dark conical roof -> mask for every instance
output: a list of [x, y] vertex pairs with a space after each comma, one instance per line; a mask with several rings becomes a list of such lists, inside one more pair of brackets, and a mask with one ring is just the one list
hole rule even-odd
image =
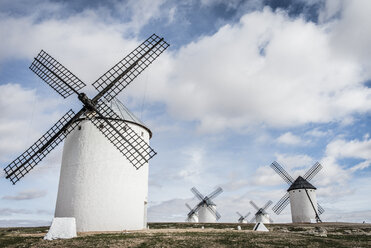
[[297, 189], [317, 189], [305, 179], [303, 177], [299, 176], [293, 183], [289, 188], [287, 191], [289, 191]]

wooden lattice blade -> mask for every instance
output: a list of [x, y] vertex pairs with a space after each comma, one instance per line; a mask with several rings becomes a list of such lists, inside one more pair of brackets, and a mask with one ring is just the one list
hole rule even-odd
[[70, 71], [48, 54], [42, 50], [37, 56], [32, 63], [30, 67], [31, 70], [50, 86], [58, 93], [65, 98], [69, 96], [74, 93], [76, 93], [82, 88], [86, 86], [85, 84]]
[[152, 158], [156, 155], [156, 152], [128, 125], [105, 103], [103, 101], [99, 101], [97, 105], [97, 112], [98, 116], [91, 119], [93, 123], [106, 138], [127, 158], [134, 167], [138, 169], [142, 166], [146, 164]]
[[145, 69], [164, 51], [170, 46], [164, 39], [157, 36], [158, 35], [153, 34], [133, 51], [109, 70], [97, 80], [92, 84], [98, 92], [97, 96], [92, 99], [97, 102], [103, 95], [107, 101], [110, 101], [126, 87]]
[[53, 150], [57, 145], [63, 141], [66, 136], [70, 133], [77, 124], [76, 120], [84, 111], [80, 111], [77, 115], [71, 109], [39, 139], [29, 148], [22, 154], [6, 167], [4, 169], [7, 180], [8, 179], [14, 184], [20, 180], [23, 177], [38, 164], [41, 160], [45, 158], [47, 154]]

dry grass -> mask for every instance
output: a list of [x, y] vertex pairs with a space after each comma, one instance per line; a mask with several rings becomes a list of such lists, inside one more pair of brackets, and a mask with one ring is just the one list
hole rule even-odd
[[[265, 233], [251, 231], [254, 224], [219, 223], [215, 224], [197, 223], [198, 224], [183, 223], [149, 223], [150, 229], [138, 231], [106, 232], [99, 232], [79, 233], [77, 238], [66, 240], [61, 240], [47, 241], [42, 239], [49, 227], [25, 228], [0, 228], [0, 247], [51, 247], [55, 248], [62, 247], [151, 247], [190, 247], [194, 248], [201, 247], [371, 247], [371, 225], [367, 224], [330, 223], [314, 224], [269, 224], [267, 226], [270, 231]], [[241, 226], [242, 230], [237, 230], [237, 225]]]

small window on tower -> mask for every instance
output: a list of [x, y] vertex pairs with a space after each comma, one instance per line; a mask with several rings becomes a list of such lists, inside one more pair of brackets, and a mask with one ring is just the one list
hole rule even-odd
[[141, 134], [142, 138], [144, 134], [142, 131]]
[[81, 130], [81, 126], [78, 126], [78, 130]]
[[301, 190], [298, 191], [301, 192]]

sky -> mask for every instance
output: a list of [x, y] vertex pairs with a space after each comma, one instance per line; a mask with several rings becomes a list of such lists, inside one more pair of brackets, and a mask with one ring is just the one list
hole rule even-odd
[[[317, 200], [325, 210], [322, 221], [371, 222], [371, 136], [371, 59], [371, 1], [323, 0], [302, 1], [276, 0], [225, 1], [221, 0], [155, 1], [136, 0], [78, 1], [46, 0], [0, 0], [0, 167], [4, 168], [33, 143], [72, 107], [77, 112], [80, 106], [76, 98], [63, 99], [28, 69], [29, 65], [41, 49], [45, 50], [87, 84], [86, 93], [94, 97], [93, 82], [154, 32], [165, 39], [171, 46], [126, 89], [117, 97], [153, 131], [151, 146], [159, 153], [150, 161], [148, 221], [185, 221], [187, 211], [186, 202], [193, 206], [198, 202], [190, 190], [194, 185], [202, 194], [208, 194], [220, 185], [225, 191], [214, 200], [221, 215], [220, 222], [237, 222], [236, 210], [243, 214], [254, 211], [249, 200], [263, 206], [269, 199], [276, 203], [285, 193], [288, 186], [269, 166], [274, 161], [280, 163], [294, 178], [303, 174], [318, 160], [324, 167], [310, 182], [317, 187]], [[0, 226], [37, 226], [50, 224], [54, 214], [63, 144], [59, 146], [16, 185], [12, 185], [0, 170]], [[278, 216], [269, 207], [268, 212], [275, 222], [292, 222], [289, 206]]]

